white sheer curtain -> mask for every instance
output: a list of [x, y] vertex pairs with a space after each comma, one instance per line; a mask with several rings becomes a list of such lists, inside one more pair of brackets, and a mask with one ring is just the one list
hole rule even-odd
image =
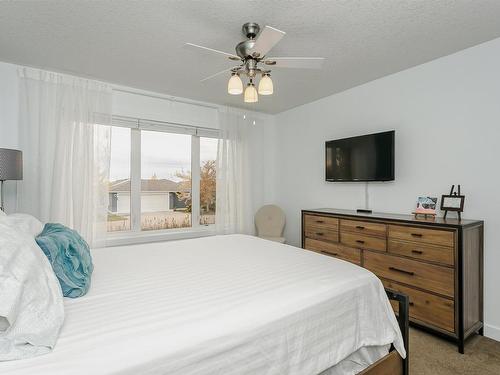
[[93, 246], [103, 246], [106, 231], [107, 209], [108, 202], [107, 183], [109, 176], [110, 144], [112, 93], [111, 87], [102, 83], [80, 78], [32, 69], [24, 68], [19, 70], [20, 84], [20, 109], [19, 116], [20, 140], [24, 161], [24, 180], [19, 184], [18, 201], [18, 211], [32, 214], [44, 222], [55, 222], [64, 224], [76, 230]]
[[251, 129], [251, 120], [244, 117], [242, 112], [229, 108], [221, 108], [218, 112], [219, 123], [221, 134], [218, 147], [216, 193], [216, 229], [219, 234], [241, 233], [248, 234], [254, 234], [254, 229], [251, 183], [251, 149], [250, 145]]

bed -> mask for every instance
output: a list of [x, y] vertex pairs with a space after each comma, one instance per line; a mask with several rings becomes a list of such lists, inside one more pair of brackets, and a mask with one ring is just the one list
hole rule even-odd
[[393, 373], [375, 371], [393, 368], [401, 375], [405, 348], [400, 328], [381, 283], [371, 272], [349, 263], [294, 247], [243, 235], [229, 235], [187, 240], [98, 249], [92, 251], [95, 267], [90, 291], [85, 297], [65, 300], [66, 319], [55, 349], [50, 354], [25, 360], [0, 363], [0, 373], [5, 375], [46, 374], [56, 375], [105, 374], [135, 375], [178, 374], [186, 375], [211, 374], [319, 374], [323, 375]]

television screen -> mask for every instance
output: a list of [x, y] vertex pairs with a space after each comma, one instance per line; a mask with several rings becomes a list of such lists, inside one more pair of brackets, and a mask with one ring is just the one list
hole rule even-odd
[[394, 156], [395, 130], [379, 133], [329, 141], [326, 142], [326, 181], [389, 181], [394, 180]]

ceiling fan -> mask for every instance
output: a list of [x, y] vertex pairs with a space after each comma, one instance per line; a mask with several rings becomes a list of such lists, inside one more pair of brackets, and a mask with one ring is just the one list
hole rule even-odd
[[[238, 61], [239, 65], [224, 70], [209, 76], [201, 80], [201, 82], [206, 81], [222, 74], [230, 72], [231, 76], [228, 83], [228, 93], [232, 95], [238, 95], [243, 93], [243, 83], [240, 76], [246, 76], [249, 81], [244, 91], [244, 102], [250, 103], [254, 103], [258, 101], [258, 95], [272, 95], [274, 90], [273, 82], [270, 76], [271, 71], [270, 67], [283, 68], [294, 68], [321, 69], [324, 59], [321, 57], [267, 57], [268, 52], [283, 38], [286, 33], [270, 26], [265, 26], [262, 32], [258, 23], [245, 23], [242, 27], [242, 33], [247, 39], [237, 44], [235, 48], [236, 54], [229, 53], [198, 45], [191, 43], [186, 43], [186, 46], [204, 50], [210, 52], [225, 56], [232, 61]], [[257, 90], [254, 83], [258, 75], [261, 76]]]

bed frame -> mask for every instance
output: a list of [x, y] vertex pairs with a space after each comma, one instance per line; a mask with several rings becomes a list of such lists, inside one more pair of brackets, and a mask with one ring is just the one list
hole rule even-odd
[[396, 300], [399, 304], [399, 313], [397, 317], [401, 332], [402, 333], [404, 346], [406, 350], [406, 358], [402, 359], [398, 352], [392, 346], [389, 353], [385, 356], [358, 374], [359, 375], [409, 375], [409, 348], [408, 344], [409, 340], [409, 297], [404, 294], [387, 289], [386, 290], [387, 295], [390, 300]]

